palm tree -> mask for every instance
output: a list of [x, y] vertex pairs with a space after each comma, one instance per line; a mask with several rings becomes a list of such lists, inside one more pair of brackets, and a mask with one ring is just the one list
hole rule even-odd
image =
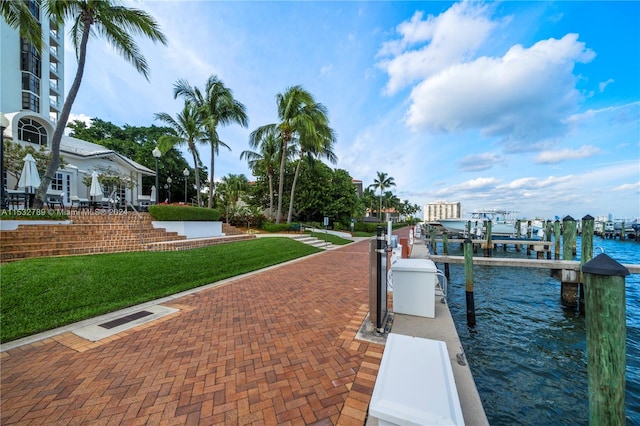
[[382, 202], [383, 194], [384, 190], [396, 185], [393, 177], [388, 176], [386, 173], [377, 171], [377, 178], [375, 179], [373, 184], [368, 187], [380, 190], [380, 201], [379, 205], [378, 218], [380, 218], [382, 211]]
[[279, 123], [268, 124], [260, 127], [250, 134], [250, 143], [261, 140], [264, 133], [277, 129], [280, 135], [281, 145], [281, 161], [279, 175], [278, 204], [276, 216], [276, 223], [280, 223], [282, 212], [282, 204], [284, 189], [284, 175], [289, 145], [294, 139], [315, 133], [317, 127], [327, 125], [328, 121], [323, 106], [315, 102], [313, 96], [300, 85], [287, 88], [283, 93], [276, 94], [276, 101]]
[[[42, 30], [36, 18], [31, 12], [27, 3], [23, 1], [6, 0], [2, 0], [1, 5], [1, 13], [6, 23], [11, 27], [15, 29], [19, 29], [20, 36], [30, 43], [40, 52], [42, 49]], [[47, 8], [46, 2], [43, 6]]]
[[198, 206], [202, 206], [202, 200], [199, 167], [200, 160], [196, 144], [204, 142], [205, 135], [202, 129], [200, 116], [198, 108], [190, 102], [186, 101], [182, 112], [178, 113], [175, 119], [166, 113], [156, 113], [155, 118], [162, 121], [171, 128], [174, 133], [173, 135], [163, 135], [158, 140], [161, 151], [165, 151], [176, 145], [187, 145], [188, 150], [192, 155], [194, 163], [194, 168], [195, 182], [197, 190], [197, 198]]
[[224, 188], [223, 200], [225, 204], [226, 218], [227, 223], [229, 223], [229, 211], [231, 210], [235, 213], [237, 206], [242, 194], [247, 191], [249, 186], [247, 178], [243, 175], [230, 174], [222, 178], [221, 186]]
[[148, 80], [149, 76], [149, 71], [147, 62], [133, 39], [132, 35], [140, 35], [145, 36], [155, 42], [159, 42], [166, 45], [166, 40], [157, 23], [150, 15], [141, 10], [115, 5], [112, 0], [75, 0], [59, 1], [49, 0], [47, 4], [50, 17], [61, 25], [68, 18], [74, 20], [71, 30], [71, 36], [78, 60], [78, 67], [72, 84], [66, 98], [51, 141], [51, 148], [52, 158], [46, 171], [36, 195], [38, 208], [43, 204], [47, 189], [59, 166], [60, 142], [68, 120], [72, 106], [78, 93], [84, 72], [87, 52], [87, 46], [90, 34], [104, 36], [111, 44], [128, 61]]
[[374, 191], [371, 187], [366, 187], [368, 188], [364, 188], [363, 195], [362, 197], [363, 203], [369, 210], [371, 213], [373, 210], [374, 204], [376, 200], [377, 197]]
[[[220, 140], [217, 130], [218, 125], [224, 126], [235, 122], [245, 128], [249, 124], [245, 106], [233, 98], [233, 93], [217, 76], [213, 75], [208, 78], [203, 94], [197, 87], [191, 87], [186, 80], [179, 80], [174, 87], [174, 97], [181, 96], [195, 104], [201, 110], [203, 122], [211, 149], [210, 176], [210, 193], [214, 192], [214, 173], [215, 157], [219, 152], [220, 146], [232, 150], [226, 143]], [[213, 198], [209, 196], [208, 207], [212, 208]]]
[[272, 219], [274, 214], [273, 207], [273, 180], [275, 171], [278, 166], [279, 160], [280, 134], [276, 129], [275, 131], [267, 132], [262, 135], [262, 139], [258, 141], [249, 141], [252, 148], [258, 148], [260, 152], [246, 150], [241, 153], [240, 158], [247, 160], [249, 166], [252, 170], [254, 175], [258, 174], [262, 171], [267, 175], [269, 188], [269, 218]]
[[321, 104], [316, 104], [314, 108], [311, 108], [318, 116], [314, 123], [316, 123], [312, 132], [308, 133], [306, 131], [301, 133], [298, 139], [298, 145], [300, 156], [298, 163], [296, 167], [291, 189], [289, 209], [287, 219], [287, 223], [291, 223], [292, 219], [295, 189], [301, 166], [303, 160], [306, 156], [310, 160], [316, 157], [325, 158], [333, 164], [337, 163], [337, 157], [333, 150], [333, 145], [336, 139], [335, 133], [328, 125], [328, 119], [325, 107]]

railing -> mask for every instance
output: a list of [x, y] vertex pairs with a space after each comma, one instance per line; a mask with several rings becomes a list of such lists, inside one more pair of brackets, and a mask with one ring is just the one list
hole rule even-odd
[[137, 216], [139, 221], [139, 227], [140, 243], [142, 246], [143, 242], [143, 232], [142, 217], [141, 215], [134, 206], [134, 205], [129, 202], [129, 201], [125, 199], [125, 208], [127, 208], [127, 206], [130, 206]]

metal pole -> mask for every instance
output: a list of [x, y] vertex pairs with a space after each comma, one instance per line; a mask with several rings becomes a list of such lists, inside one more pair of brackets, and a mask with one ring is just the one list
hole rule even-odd
[[185, 185], [184, 194], [184, 202], [186, 205], [187, 201], [187, 181], [188, 177], [186, 176], [185, 175], [185, 180], [184, 187]]
[[156, 175], [155, 177], [156, 197], [156, 201], [155, 199], [156, 204], [159, 204], [159, 200], [160, 196], [159, 197], [160, 191], [159, 183], [158, 168], [158, 159], [159, 158], [155, 157], [155, 171]]

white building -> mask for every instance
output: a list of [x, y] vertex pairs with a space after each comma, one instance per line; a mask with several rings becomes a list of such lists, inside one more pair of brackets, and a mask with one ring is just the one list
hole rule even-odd
[[435, 222], [441, 219], [457, 218], [461, 218], [461, 206], [460, 202], [453, 202], [439, 201], [437, 202], [429, 203], [425, 205], [423, 210], [424, 214], [424, 222]]
[[[31, 146], [38, 150], [41, 146], [50, 147], [53, 133], [64, 103], [64, 28], [57, 27], [40, 9], [39, 0], [28, 0], [29, 8], [42, 27], [43, 44], [41, 53], [21, 38], [18, 31], [7, 25], [4, 19], [0, 20], [0, 110], [9, 121], [8, 127], [4, 130], [3, 137], [26, 146]], [[66, 204], [70, 203], [71, 197], [88, 198], [90, 190], [82, 180], [94, 171], [100, 172], [108, 171], [131, 180], [129, 188], [119, 188], [119, 197], [137, 205], [143, 176], [155, 176], [153, 171], [105, 147], [63, 135], [59, 152], [66, 164], [63, 169], [59, 169], [49, 189], [53, 193], [61, 193]], [[3, 180], [8, 188], [13, 188], [15, 184], [6, 173]]]

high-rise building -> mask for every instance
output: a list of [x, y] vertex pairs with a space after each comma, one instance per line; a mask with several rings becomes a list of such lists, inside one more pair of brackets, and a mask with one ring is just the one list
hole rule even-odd
[[426, 204], [423, 209], [425, 222], [434, 222], [442, 219], [457, 218], [461, 218], [461, 206], [460, 202], [452, 202], [440, 201]]
[[57, 122], [64, 103], [64, 35], [62, 30], [42, 12], [39, 0], [26, 0], [29, 9], [42, 28], [42, 48], [40, 52], [30, 43], [21, 38], [18, 31], [8, 26], [3, 19], [0, 23], [1, 50], [0, 55], [1, 66], [0, 90], [1, 96], [0, 111], [6, 114], [12, 112], [29, 111], [40, 117], [28, 118], [17, 130], [25, 135], [20, 139], [46, 146], [46, 133], [43, 128]]
[[[50, 150], [53, 134], [64, 105], [64, 28], [49, 18], [42, 8], [39, 0], [11, 0], [25, 2], [42, 29], [42, 47], [40, 51], [20, 36], [19, 31], [9, 26], [4, 19], [0, 19], [0, 111], [9, 124], [3, 130], [3, 139], [38, 150], [42, 147], [46, 151]], [[65, 203], [90, 197], [86, 183], [94, 170], [109, 176], [125, 176], [128, 183], [111, 189], [120, 201], [126, 199], [135, 205], [142, 197], [142, 176], [155, 176], [153, 171], [106, 147], [63, 135], [60, 144], [60, 152], [65, 164], [56, 172], [46, 194], [62, 198]], [[3, 207], [9, 196], [26, 195], [27, 189], [18, 187], [18, 180], [7, 172], [3, 157], [1, 175], [5, 198], [2, 202]]]

